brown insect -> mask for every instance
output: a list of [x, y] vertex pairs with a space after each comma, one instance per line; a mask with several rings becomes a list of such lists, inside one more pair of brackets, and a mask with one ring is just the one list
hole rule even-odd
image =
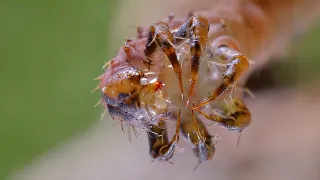
[[[138, 40], [126, 40], [124, 46], [120, 49], [118, 54], [109, 64], [104, 74], [100, 77], [101, 81], [99, 87], [102, 91], [103, 103], [108, 110], [112, 118], [130, 126], [139, 127], [146, 130], [149, 138], [150, 154], [154, 159], [170, 162], [178, 145], [180, 132], [190, 144], [199, 161], [198, 165], [212, 159], [215, 152], [218, 135], [212, 136], [199, 118], [204, 118], [216, 123], [233, 131], [240, 132], [250, 124], [251, 120], [250, 112], [239, 97], [233, 97], [234, 88], [238, 81], [249, 66], [249, 61], [245, 56], [238, 52], [237, 41], [230, 37], [227, 31], [225, 31], [226, 26], [223, 21], [209, 21], [203, 16], [191, 14], [183, 21], [170, 16], [167, 21], [157, 21], [148, 28], [138, 28]], [[176, 132], [169, 142], [166, 123], [171, 120], [176, 120]], [[235, 101], [225, 106], [221, 104], [226, 93]], [[213, 106], [227, 111], [224, 115], [215, 114]], [[224, 69], [221, 73], [212, 69], [220, 63]], [[189, 87], [188, 98], [184, 99], [184, 87]], [[212, 42], [208, 40], [213, 35], [219, 34]], [[214, 25], [221, 27], [213, 29], [214, 33], [209, 29]], [[191, 107], [189, 102], [200, 104]], [[209, 97], [203, 96], [212, 91]], [[214, 78], [211, 73], [218, 73]], [[198, 88], [204, 85], [207, 88]]]

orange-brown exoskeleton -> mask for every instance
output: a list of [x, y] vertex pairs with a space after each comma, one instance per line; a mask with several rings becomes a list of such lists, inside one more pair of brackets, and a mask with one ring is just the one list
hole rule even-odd
[[[105, 102], [107, 106], [109, 112], [113, 119], [118, 119], [122, 122], [128, 123], [131, 125], [143, 127], [147, 127], [152, 124], [155, 119], [149, 113], [148, 105], [152, 103], [155, 97], [155, 92], [159, 90], [162, 86], [160, 82], [149, 83], [144, 73], [132, 66], [128, 63], [124, 63], [114, 69], [115, 73], [110, 76], [105, 85], [102, 89], [102, 95]], [[156, 109], [156, 112], [160, 114], [169, 114], [164, 107], [164, 109]]]
[[212, 114], [208, 114], [198, 109], [197, 110], [199, 113], [207, 119], [212, 121], [213, 122], [218, 124], [223, 127], [228, 129], [229, 131], [238, 132], [240, 133], [239, 136], [237, 143], [237, 147], [238, 147], [241, 135], [241, 132], [247, 128], [251, 123], [252, 119], [251, 118], [251, 114], [244, 102], [241, 99], [237, 98], [232, 98], [231, 101], [226, 103], [222, 113], [225, 117], [218, 115]]
[[231, 61], [231, 62], [226, 65], [226, 69], [224, 73], [223, 74], [223, 80], [221, 84], [212, 92], [210, 96], [209, 96], [201, 102], [196, 106], [193, 107], [193, 109], [198, 109], [205, 106], [211, 102], [216, 100], [219, 96], [230, 88], [235, 86], [237, 82], [242, 76], [245, 71], [249, 68], [249, 63], [248, 58], [236, 51], [229, 48], [225, 46], [222, 46], [216, 49], [216, 56], [219, 56], [224, 59]]
[[[168, 162], [173, 155], [179, 139], [179, 126], [182, 133], [192, 145], [193, 150], [198, 158], [199, 164], [212, 159], [215, 152], [216, 138], [208, 132], [202, 121], [207, 119], [231, 131], [241, 132], [251, 124], [251, 114], [242, 100], [238, 98], [245, 90], [235, 91], [246, 79], [250, 73], [248, 56], [256, 64], [255, 68], [263, 65], [274, 55], [280, 54], [285, 46], [297, 32], [311, 25], [311, 16], [315, 15], [320, 4], [312, 0], [303, 0], [310, 7], [318, 7], [299, 12], [306, 15], [307, 22], [298, 18], [292, 21], [293, 4], [299, 4], [300, 0], [283, 0], [282, 6], [277, 6], [278, 0], [231, 0], [229, 1], [216, 1], [212, 7], [190, 13], [184, 18], [176, 18], [171, 14], [165, 22], [158, 21], [148, 28], [139, 27], [136, 39], [128, 40], [115, 57], [104, 66], [105, 71], [99, 78], [101, 83], [96, 89], [102, 89], [102, 98], [99, 102], [108, 110], [112, 118], [128, 123], [130, 127], [141, 127], [147, 130], [149, 137], [150, 153], [153, 158]], [[181, 112], [181, 124], [180, 122], [180, 114], [177, 120], [176, 132], [171, 141], [168, 139], [165, 119], [169, 119], [175, 110], [185, 108], [186, 104], [188, 107]], [[221, 64], [224, 68], [224, 73], [215, 65]], [[303, 28], [292, 30], [293, 24]], [[196, 106], [188, 106], [189, 102], [194, 102]], [[182, 98], [187, 95], [186, 102]], [[191, 80], [190, 84], [185, 80]], [[196, 117], [192, 114], [196, 111]], [[227, 96], [231, 98], [230, 103]], [[172, 64], [173, 69], [168, 64]], [[224, 100], [228, 102], [224, 105]]]
[[226, 116], [228, 117], [223, 117], [218, 115], [212, 114], [208, 114], [198, 109], [196, 109], [197, 111], [207, 119], [213, 121], [211, 122], [217, 123], [223, 127], [227, 128], [230, 131], [241, 132], [251, 124], [251, 114], [244, 102], [241, 99], [237, 98], [233, 98], [231, 102], [227, 104], [224, 114], [228, 115]]
[[196, 119], [192, 111], [192, 115], [187, 119], [181, 123], [181, 129], [182, 133], [187, 140], [187, 141], [192, 143], [193, 145], [193, 149], [194, 153], [198, 158], [199, 164], [212, 159], [216, 149], [215, 150], [215, 145], [217, 144], [219, 139], [219, 135], [212, 136], [208, 131], [202, 121]]
[[[208, 119], [234, 131], [242, 131], [246, 126], [250, 124], [251, 116], [249, 112], [241, 100], [236, 100], [234, 106], [228, 105], [226, 108], [229, 114], [225, 116], [214, 115], [201, 111], [200, 107], [204, 106], [218, 97], [235, 85], [238, 80], [248, 67], [248, 60], [241, 54], [228, 47], [219, 45], [219, 43], [224, 42], [219, 40], [218, 47], [211, 47], [208, 42], [209, 23], [206, 18], [196, 15], [192, 15], [184, 24], [183, 21], [170, 22], [177, 27], [171, 32], [167, 23], [160, 21], [155, 22], [149, 29], [148, 34], [142, 29], [139, 39], [125, 41], [125, 45], [120, 50], [117, 56], [107, 65], [109, 65], [102, 77], [99, 87], [102, 91], [103, 104], [108, 109], [109, 113], [113, 119], [117, 119], [133, 127], [140, 127], [146, 130], [149, 137], [150, 155], [155, 159], [169, 162], [173, 155], [179, 140], [180, 127], [182, 133], [193, 146], [193, 150], [199, 161], [198, 165], [206, 161], [211, 160], [215, 152], [215, 146], [217, 142], [218, 136], [212, 136], [201, 121], [194, 116], [194, 109], [203, 116]], [[188, 94], [187, 104], [191, 101], [200, 102], [203, 98], [202, 93], [194, 93], [197, 83], [206, 84], [213, 82], [213, 84], [220, 83], [221, 74], [217, 80], [211, 76], [212, 71], [207, 69], [198, 69], [205, 67], [208, 59], [208, 48], [214, 49], [212, 57], [218, 57], [229, 62], [223, 75], [223, 82], [204, 103], [197, 106], [189, 107], [182, 112], [182, 118], [180, 123], [180, 112], [176, 119], [176, 131], [170, 142], [167, 134], [166, 119], [172, 118], [172, 113], [176, 108], [181, 109], [181, 105], [185, 106], [183, 99], [183, 86], [182, 75], [189, 76], [191, 82]], [[183, 73], [180, 63], [185, 59], [182, 55], [187, 55], [188, 61], [192, 69]], [[177, 76], [183, 103], [179, 102], [180, 94], [175, 93], [180, 90], [175, 86], [176, 80], [173, 75]], [[209, 93], [211, 88], [202, 88], [200, 92]], [[168, 58], [175, 72], [173, 73], [170, 66], [166, 67]], [[148, 60], [147, 65], [153, 65], [152, 68], [146, 69], [146, 57]], [[183, 44], [187, 44], [189, 52], [185, 51]], [[201, 79], [199, 76], [209, 76]], [[229, 45], [229, 43], [222, 45]], [[162, 87], [164, 83], [166, 86]]]
[[[313, 0], [308, 0], [306, 7], [318, 7], [299, 12], [307, 15], [308, 22], [297, 18], [293, 22], [291, 17], [293, 4], [299, 4], [300, 0], [284, 0], [283, 6], [277, 6], [278, 0], [232, 0], [228, 1], [218, 1], [211, 7], [202, 11], [191, 13], [185, 18], [177, 19], [170, 15], [166, 23], [159, 21], [147, 28], [139, 27], [137, 38], [130, 41], [126, 41], [126, 45], [120, 49], [117, 55], [106, 66], [105, 72], [99, 77], [101, 81], [97, 89], [103, 90], [101, 103], [108, 109], [111, 116], [125, 122], [134, 127], [143, 127], [148, 130], [151, 156], [157, 159], [168, 161], [172, 156], [178, 140], [179, 124], [182, 132], [193, 145], [193, 149], [199, 159], [199, 163], [212, 159], [215, 149], [214, 140], [200, 120], [208, 119], [231, 131], [242, 132], [251, 122], [251, 115], [248, 109], [241, 99], [234, 98], [235, 88], [245, 81], [251, 71], [248, 70], [249, 62], [247, 57], [254, 61], [257, 67], [266, 63], [270, 57], [283, 51], [284, 47], [297, 32], [311, 25], [311, 16], [315, 15], [320, 6]], [[197, 104], [193, 107], [189, 107], [182, 112], [181, 125], [178, 117], [176, 132], [171, 141], [167, 140], [165, 121], [176, 108], [180, 109], [191, 101]], [[183, 95], [186, 82], [181, 81], [187, 76], [191, 82], [188, 90], [186, 103], [179, 100]], [[231, 91], [232, 102], [222, 105], [224, 96], [228, 96]], [[186, 59], [191, 70], [185, 71], [180, 64]], [[223, 75], [216, 66], [210, 66], [215, 63], [226, 67]], [[179, 89], [175, 77], [178, 77], [181, 95], [177, 93]], [[292, 30], [292, 24], [302, 28]], [[168, 65], [167, 58], [172, 65], [174, 73]], [[197, 111], [197, 117], [192, 116], [193, 111]], [[146, 69], [146, 63], [153, 66]], [[219, 57], [222, 63], [214, 60]], [[161, 88], [163, 82], [166, 86]], [[212, 50], [213, 54], [207, 54]], [[213, 106], [210, 110], [209, 104]]]
[[185, 38], [188, 39], [190, 45], [191, 65], [191, 76], [190, 78], [191, 82], [188, 95], [187, 104], [187, 106], [192, 95], [198, 78], [200, 61], [201, 57], [202, 56], [207, 44], [208, 40], [209, 24], [207, 19], [201, 16], [193, 15], [188, 21], [181, 25], [177, 31], [174, 34], [175, 37]]
[[177, 117], [176, 125], [176, 129], [175, 133], [170, 142], [169, 142], [167, 133], [167, 129], [166, 125], [164, 121], [160, 121], [156, 124], [152, 126], [148, 132], [149, 139], [150, 155], [155, 159], [157, 159], [161, 161], [167, 161], [172, 158], [173, 155], [178, 142], [179, 142], [180, 124], [180, 119], [181, 113], [179, 110], [179, 114]]
[[149, 61], [149, 66], [152, 62], [151, 57], [157, 50], [158, 45], [166, 55], [170, 61], [174, 71], [178, 78], [182, 101], [183, 99], [183, 92], [182, 71], [176, 53], [175, 47], [173, 43], [174, 43], [174, 39], [172, 34], [167, 23], [161, 21], [157, 21], [151, 26], [149, 30], [149, 34], [148, 38], [146, 42], [145, 50], [145, 54]]

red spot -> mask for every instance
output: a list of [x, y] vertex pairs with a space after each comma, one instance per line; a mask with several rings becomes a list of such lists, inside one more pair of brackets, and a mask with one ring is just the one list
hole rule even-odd
[[161, 82], [157, 81], [154, 83], [155, 89], [156, 91], [162, 88], [163, 86], [163, 84]]

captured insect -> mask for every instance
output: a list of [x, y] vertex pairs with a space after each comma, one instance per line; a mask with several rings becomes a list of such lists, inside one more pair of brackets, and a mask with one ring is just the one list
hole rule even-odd
[[[118, 120], [122, 124], [145, 130], [148, 136], [150, 156], [156, 160], [170, 162], [179, 143], [181, 137], [190, 144], [193, 151], [198, 160], [198, 164], [212, 160], [216, 152], [216, 146], [219, 140], [219, 135], [210, 134], [203, 120], [214, 123], [230, 131], [241, 132], [251, 124], [251, 114], [237, 90], [241, 89], [238, 84], [248, 71], [251, 61], [241, 51], [240, 42], [228, 31], [228, 21], [232, 22], [232, 19], [223, 19], [201, 13], [194, 12], [188, 14], [187, 18], [177, 19], [171, 14], [165, 21], [156, 21], [148, 28], [139, 27], [136, 39], [125, 40], [124, 46], [120, 48], [117, 56], [111, 60], [104, 66], [105, 72], [99, 77], [100, 83], [97, 89], [101, 89], [102, 97], [100, 101], [108, 111], [113, 120]], [[175, 121], [175, 134], [169, 139], [167, 128], [169, 121]]]

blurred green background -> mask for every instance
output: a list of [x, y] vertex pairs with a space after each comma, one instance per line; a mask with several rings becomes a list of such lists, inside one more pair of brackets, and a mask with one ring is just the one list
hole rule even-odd
[[36, 156], [50, 149], [56, 144], [65, 140], [88, 128], [93, 122], [99, 119], [102, 108], [92, 108], [99, 98], [99, 93], [92, 94], [91, 90], [99, 83], [92, 80], [102, 72], [101, 68], [103, 64], [111, 56], [107, 56], [107, 38], [108, 22], [115, 7], [116, 0], [94, 0], [90, 1], [80, 0], [61, 0], [49, 1], [31, 0], [27, 1], [19, 0], [6, 0], [0, 2], [0, 16], [1, 20], [0, 37], [1, 60], [0, 69], [1, 88], [0, 103], [0, 179], [4, 179], [12, 171], [22, 167]]
[[[48, 150], [58, 143], [62, 142], [85, 130], [99, 119], [102, 108], [92, 108], [99, 98], [99, 93], [92, 94], [91, 90], [98, 84], [92, 80], [101, 73], [101, 68], [104, 62], [116, 53], [108, 51], [108, 23], [115, 10], [116, 1], [92, 0], [94, 1], [74, 0], [39, 1], [35, 0], [25, 1], [1, 1], [0, 12], [1, 23], [0, 34], [1, 63], [0, 68], [1, 89], [0, 98], [0, 180], [16, 169], [22, 168], [35, 157]], [[318, 48], [320, 37], [320, 26], [317, 26], [295, 41], [291, 55], [286, 59], [290, 59], [290, 63], [282, 62], [273, 67], [273, 71], [276, 75], [278, 83], [289, 82], [293, 84], [304, 81], [319, 75], [320, 55]], [[120, 39], [116, 44], [122, 43]]]

